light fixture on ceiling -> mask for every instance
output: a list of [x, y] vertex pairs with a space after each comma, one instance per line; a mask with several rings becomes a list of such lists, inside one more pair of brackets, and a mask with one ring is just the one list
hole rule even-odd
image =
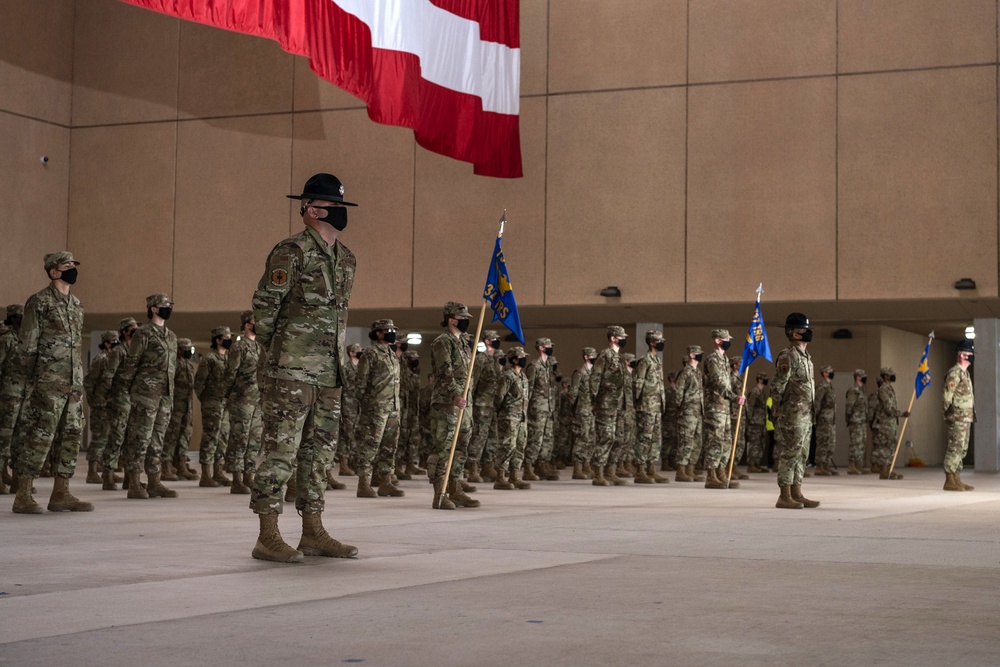
[[965, 338], [971, 340], [975, 339], [976, 335], [974, 326], [967, 326], [965, 329]]
[[976, 290], [976, 284], [974, 280], [970, 278], [961, 278], [954, 283], [954, 288], [957, 290]]
[[621, 291], [618, 286], [613, 286], [613, 285], [605, 288], [600, 291], [600, 295], [603, 297], [615, 297], [619, 298], [622, 296]]

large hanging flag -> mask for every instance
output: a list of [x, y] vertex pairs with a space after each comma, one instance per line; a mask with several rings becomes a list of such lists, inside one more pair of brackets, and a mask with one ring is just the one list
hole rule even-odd
[[762, 316], [760, 304], [760, 296], [763, 291], [761, 283], [758, 288], [754, 315], [746, 337], [739, 374], [743, 374], [746, 368], [750, 366], [758, 357], [763, 357], [768, 361], [772, 361], [772, 357], [766, 330]]
[[[511, 178], [522, 177], [519, 131], [519, 0], [121, 0], [131, 4], [192, 21], [278, 41], [286, 52], [309, 57], [313, 72], [364, 101], [372, 121], [414, 129], [416, 142], [428, 150], [474, 164], [475, 174]], [[239, 63], [233, 63], [233, 76], [240, 76]]]
[[516, 337], [523, 346], [525, 342], [513, 289], [507, 269], [501, 245], [502, 227], [501, 232], [497, 237], [486, 280], [484, 291], [484, 298], [489, 304], [494, 314], [492, 321], [500, 320]]
[[915, 394], [918, 399], [926, 387], [930, 385], [931, 381], [931, 377], [929, 371], [928, 359], [931, 343], [934, 338], [934, 332], [931, 332], [929, 336], [928, 341], [919, 364], [915, 380]]

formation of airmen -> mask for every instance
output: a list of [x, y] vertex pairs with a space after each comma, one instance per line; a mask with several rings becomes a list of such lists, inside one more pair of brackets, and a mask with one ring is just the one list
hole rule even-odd
[[[211, 350], [197, 362], [191, 340], [177, 338], [167, 325], [174, 306], [167, 293], [147, 297], [145, 324], [127, 316], [101, 338], [100, 350], [84, 373], [82, 347], [83, 308], [71, 291], [80, 263], [66, 250], [44, 256], [50, 284], [21, 305], [9, 305], [0, 335], [0, 458], [3, 462], [1, 493], [14, 492], [13, 512], [38, 515], [32, 481], [43, 474], [55, 477], [49, 511], [90, 511], [94, 508], [68, 491], [84, 432], [83, 396], [90, 407], [87, 482], [115, 492], [121, 483], [129, 499], [177, 497], [163, 482], [184, 479], [250, 496], [250, 507], [260, 516], [260, 534], [252, 555], [265, 560], [299, 563], [304, 555], [354, 557], [358, 549], [332, 539], [320, 522], [325, 490], [347, 488], [335, 475], [357, 477], [357, 498], [404, 497], [398, 482], [425, 475], [433, 488], [432, 509], [478, 508], [473, 483], [490, 482], [495, 490], [529, 490], [536, 480], [560, 481], [560, 470], [572, 467], [571, 478], [602, 486], [669, 484], [662, 472], [674, 472], [675, 483], [703, 482], [706, 489], [734, 489], [751, 474], [778, 472], [779, 508], [818, 507], [801, 490], [811, 436], [816, 435], [815, 475], [839, 475], [834, 463], [836, 403], [833, 367], [823, 366], [817, 379], [806, 347], [813, 336], [806, 315], [792, 312], [784, 323], [789, 346], [776, 356], [773, 382], [762, 372], [744, 395], [740, 357], [726, 356], [733, 338], [725, 328], [710, 331], [711, 351], [689, 345], [678, 370], [664, 373], [662, 331], [645, 331], [641, 356], [624, 352], [629, 336], [622, 326], [608, 326], [604, 348], [583, 347], [579, 365], [568, 377], [559, 368], [552, 339], [539, 337], [530, 351], [518, 345], [504, 350], [497, 330], [482, 332], [482, 350], [474, 352], [468, 308], [458, 301], [444, 304], [440, 335], [430, 344], [428, 382], [421, 384], [421, 355], [398, 336], [390, 318], [371, 322], [368, 347], [344, 345], [347, 305], [354, 280], [355, 258], [337, 237], [348, 224], [342, 183], [330, 174], [316, 174], [298, 196], [306, 230], [276, 245], [236, 337], [227, 325], [211, 330]], [[866, 395], [867, 373], [857, 368], [843, 413], [850, 433], [848, 473], [901, 479], [891, 468], [900, 416], [893, 368], [881, 368], [877, 391]], [[973, 490], [959, 477], [975, 410], [968, 368], [975, 355], [966, 340], [943, 384], [944, 416], [948, 426], [945, 490]], [[298, 549], [285, 544], [276, 526], [283, 502], [293, 502], [303, 518], [303, 537]], [[188, 462], [195, 396], [201, 405], [200, 475]], [[873, 434], [870, 467], [865, 467], [866, 428]]]

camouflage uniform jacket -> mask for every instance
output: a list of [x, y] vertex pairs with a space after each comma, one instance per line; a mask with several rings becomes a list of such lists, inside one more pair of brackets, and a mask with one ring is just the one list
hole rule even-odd
[[106, 371], [108, 380], [106, 397], [107, 405], [110, 409], [112, 404], [116, 403], [127, 408], [130, 402], [128, 394], [129, 389], [124, 380], [125, 361], [129, 352], [129, 346], [123, 342], [109, 351]]
[[174, 374], [174, 410], [190, 407], [193, 394], [194, 380], [196, 372], [196, 365], [193, 359], [178, 358]]
[[673, 423], [676, 419], [678, 413], [677, 396], [677, 391], [676, 384], [668, 384], [664, 388], [664, 406], [663, 417], [664, 423]]
[[224, 401], [229, 387], [226, 380], [226, 371], [227, 357], [213, 348], [200, 362], [195, 378], [194, 385], [195, 393], [201, 403]]
[[358, 409], [356, 391], [358, 371], [358, 366], [348, 359], [341, 369], [341, 373], [343, 388], [341, 401], [342, 405], [342, 412], [349, 415], [353, 414], [357, 415]]
[[400, 379], [400, 423], [401, 427], [408, 428], [411, 438], [419, 438], [419, 409], [420, 375], [412, 370], [405, 364], [400, 364]]
[[21, 374], [20, 343], [17, 330], [0, 324], [0, 386], [17, 381]]
[[400, 406], [400, 389], [401, 383], [399, 362], [391, 347], [375, 342], [366, 349], [360, 360], [357, 370], [356, 384], [354, 391], [360, 412], [367, 414], [382, 413], [398, 413]]
[[703, 376], [699, 369], [688, 364], [678, 373], [675, 383], [677, 415], [687, 417], [702, 417], [704, 412]]
[[892, 423], [898, 423], [898, 418], [900, 414], [894, 389], [890, 383], [886, 382], [878, 390], [873, 419], [874, 424], [877, 426]]
[[847, 424], [865, 424], [868, 420], [868, 402], [864, 392], [863, 388], [855, 384], [845, 393], [845, 420]]
[[592, 402], [590, 394], [589, 380], [592, 370], [584, 363], [581, 367], [575, 370], [572, 375], [567, 397], [574, 415], [586, 416], [592, 414]]
[[92, 409], [95, 406], [103, 405], [104, 397], [98, 398], [96, 391], [99, 385], [108, 365], [109, 353], [107, 350], [101, 350], [93, 359], [87, 372], [84, 378], [84, 389], [87, 400]]
[[503, 370], [498, 362], [498, 356], [481, 353], [477, 353], [474, 368], [474, 406], [493, 406], [500, 380], [500, 376]]
[[766, 397], [764, 389], [756, 385], [748, 395], [746, 403], [746, 421], [748, 425], [764, 427], [766, 419]]
[[225, 358], [225, 378], [224, 382], [227, 400], [233, 402], [243, 404], [258, 404], [262, 398], [257, 380], [257, 371], [261, 353], [261, 347], [256, 339], [252, 340], [247, 337], [243, 337], [234, 344]]
[[775, 361], [775, 375], [771, 386], [772, 414], [776, 422], [788, 423], [806, 421], [814, 423], [814, 408], [815, 390], [812, 360], [808, 352], [795, 345], [791, 345], [779, 353]]
[[875, 426], [875, 422], [877, 414], [878, 395], [878, 390], [869, 395], [867, 399], [867, 415], [869, 426], [874, 429]]
[[127, 357], [124, 361], [123, 376], [124, 385], [130, 395], [147, 397], [172, 396], [177, 358], [177, 339], [174, 333], [165, 326], [156, 326], [150, 322], [141, 326], [134, 335], [130, 344]]
[[539, 358], [532, 361], [524, 371], [530, 389], [529, 410], [530, 414], [547, 414], [553, 412], [555, 408], [552, 373], [549, 360]]
[[603, 350], [596, 359], [589, 379], [590, 393], [595, 408], [601, 408], [607, 410], [616, 410], [623, 406], [628, 370], [624, 362], [621, 358], [620, 353], [608, 347]]
[[814, 409], [817, 424], [821, 424], [832, 425], [835, 420], [836, 400], [832, 382], [822, 379], [815, 390]]
[[730, 413], [730, 404], [736, 397], [732, 384], [732, 375], [728, 361], [722, 350], [716, 350], [705, 356], [704, 366], [705, 380], [705, 404], [704, 408], [706, 413], [719, 413], [724, 414], [728, 417]]
[[[735, 400], [731, 402], [730, 409], [730, 415], [732, 424], [735, 429], [737, 419], [740, 414], [740, 407], [738, 401]], [[731, 386], [734, 392], [741, 391], [742, 380], [739, 374], [731, 370]], [[746, 424], [746, 416], [741, 417], [741, 427]], [[745, 412], [745, 405], [744, 407], [744, 414]], [[736, 395], [739, 396], [738, 392]]]
[[656, 414], [662, 413], [665, 405], [665, 394], [661, 360], [658, 355], [649, 352], [639, 360], [633, 376], [634, 392], [634, 405], [638, 411]]
[[529, 382], [524, 371], [519, 373], [511, 367], [507, 367], [500, 376], [495, 401], [497, 419], [521, 421], [526, 421], [528, 412], [529, 396]]
[[969, 372], [956, 363], [948, 372], [943, 383], [943, 409], [945, 421], [951, 423], [970, 423], [975, 421], [974, 400], [973, 388]]
[[82, 341], [83, 309], [78, 299], [74, 295], [63, 296], [52, 284], [30, 297], [25, 305], [20, 334], [22, 359], [26, 387], [43, 386], [48, 390], [66, 391], [72, 388], [82, 388], [84, 372], [83, 368]]
[[461, 397], [463, 393], [471, 357], [469, 348], [462, 339], [448, 332], [444, 332], [433, 341], [431, 347], [431, 372], [434, 379], [431, 400], [432, 406], [453, 406], [454, 397]]
[[342, 364], [348, 360], [345, 345], [348, 302], [352, 291], [357, 259], [338, 239], [331, 248], [313, 228], [307, 229], [279, 243], [268, 256], [265, 270], [252, 301], [256, 326], [257, 338], [266, 357], [265, 376], [327, 387], [343, 387]]

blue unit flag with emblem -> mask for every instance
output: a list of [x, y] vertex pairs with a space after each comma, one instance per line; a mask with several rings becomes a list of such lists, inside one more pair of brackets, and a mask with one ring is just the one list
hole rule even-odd
[[747, 334], [739, 372], [740, 376], [758, 357], [762, 357], [773, 362], [765, 326], [762, 316], [760, 304], [760, 292], [762, 291], [759, 287], [753, 319]]
[[484, 291], [484, 299], [488, 301], [493, 312], [492, 321], [500, 320], [517, 338], [523, 346], [525, 341], [513, 289], [507, 269], [501, 245], [501, 237], [498, 236], [490, 263]]
[[931, 382], [931, 376], [929, 372], [929, 367], [928, 360], [931, 343], [934, 337], [933, 331], [929, 336], [929, 338], [919, 365], [915, 380], [915, 389], [916, 397], [919, 398], [925, 388], [929, 386]]

